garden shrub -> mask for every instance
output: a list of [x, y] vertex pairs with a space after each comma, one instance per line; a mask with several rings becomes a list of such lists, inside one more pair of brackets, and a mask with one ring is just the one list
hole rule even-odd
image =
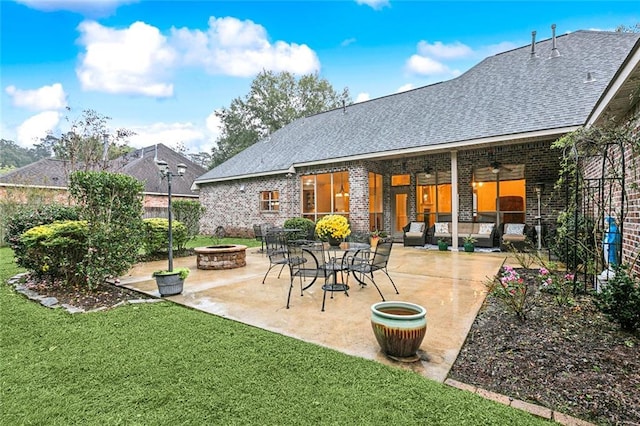
[[144, 186], [140, 181], [128, 175], [106, 172], [81, 171], [70, 174], [69, 191], [79, 207], [80, 218], [87, 221], [88, 226], [87, 241], [87, 250], [80, 268], [89, 286], [94, 287], [104, 282], [106, 278], [119, 276], [128, 270], [138, 259], [138, 251], [143, 242], [142, 215], [143, 211], [142, 194]]
[[199, 234], [200, 225], [199, 222], [205, 212], [205, 208], [198, 201], [186, 200], [177, 200], [172, 202], [172, 210], [174, 214], [174, 218], [186, 226], [187, 230], [188, 239], [192, 239]]
[[24, 247], [20, 240], [23, 233], [29, 229], [41, 225], [50, 224], [56, 221], [77, 220], [79, 219], [78, 209], [76, 207], [57, 204], [50, 204], [27, 207], [21, 207], [12, 215], [7, 219], [6, 234], [8, 244], [14, 251], [18, 265], [26, 267], [23, 263], [24, 253]]
[[[145, 228], [144, 245], [146, 254], [152, 254], [168, 250], [168, 219], [162, 218], [151, 218], [149, 219], [144, 219], [144, 230]], [[187, 228], [185, 225], [178, 221], [173, 220], [172, 225], [173, 247], [177, 250], [183, 250], [189, 238]]]
[[488, 292], [502, 302], [505, 307], [514, 314], [519, 320], [524, 322], [527, 317], [527, 313], [530, 309], [530, 293], [527, 285], [522, 277], [510, 266], [502, 266], [498, 275], [492, 280], [486, 283]]
[[20, 265], [30, 270], [37, 276], [50, 278], [55, 281], [62, 280], [71, 285], [81, 284], [86, 280], [81, 272], [80, 265], [87, 251], [87, 243], [86, 245], [88, 227], [86, 221], [60, 221], [50, 224], [42, 225], [31, 228], [21, 235], [20, 241], [25, 253]]
[[621, 265], [615, 269], [615, 276], [610, 278], [600, 293], [597, 294], [595, 300], [597, 306], [609, 319], [619, 324], [623, 330], [632, 332], [640, 330], [640, 279], [632, 277], [628, 272], [629, 265]]
[[288, 219], [284, 222], [284, 228], [293, 229], [299, 229], [302, 231], [289, 234], [289, 239], [295, 240], [296, 239], [314, 239], [315, 222], [309, 219], [300, 217], [297, 217]]

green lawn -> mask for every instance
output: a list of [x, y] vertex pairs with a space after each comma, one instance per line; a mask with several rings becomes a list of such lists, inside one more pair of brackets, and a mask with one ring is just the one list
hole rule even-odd
[[28, 424], [66, 425], [73, 424], [138, 424], [143, 425], [258, 424], [262, 425], [303, 424], [473, 425], [540, 424], [544, 422], [525, 413], [437, 383], [410, 372], [382, 365], [166, 302], [126, 306], [104, 312], [71, 315], [62, 310], [52, 310], [28, 301], [3, 283], [18, 271], [9, 248], [0, 248], [0, 383], [1, 425]]

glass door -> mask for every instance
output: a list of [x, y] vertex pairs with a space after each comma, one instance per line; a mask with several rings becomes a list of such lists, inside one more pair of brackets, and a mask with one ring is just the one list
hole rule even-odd
[[394, 194], [394, 201], [392, 205], [392, 209], [393, 227], [392, 231], [394, 240], [398, 239], [402, 240], [403, 234], [403, 227], [409, 223], [408, 212], [408, 192], [397, 189]]

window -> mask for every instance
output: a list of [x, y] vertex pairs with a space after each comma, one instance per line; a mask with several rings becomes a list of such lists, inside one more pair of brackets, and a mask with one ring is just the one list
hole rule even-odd
[[260, 197], [260, 207], [261, 211], [279, 211], [279, 191], [262, 191]]
[[335, 213], [341, 214], [348, 217], [350, 196], [349, 191], [349, 175], [347, 171], [340, 172], [303, 176], [302, 181], [302, 198], [301, 202], [302, 210], [302, 216], [315, 221], [325, 215]]
[[391, 185], [394, 186], [406, 186], [410, 185], [410, 175], [406, 174], [402, 175], [393, 175], [391, 178]]
[[416, 177], [417, 183], [416, 188], [417, 220], [427, 222], [429, 226], [438, 221], [447, 222], [451, 221], [451, 208], [452, 204], [451, 189], [451, 171], [437, 171], [429, 173], [418, 173]]
[[383, 196], [382, 175], [369, 172], [368, 176], [369, 184], [369, 209], [370, 231], [384, 229], [383, 212]]
[[474, 169], [472, 185], [473, 189], [473, 210], [474, 220], [480, 222], [511, 223], [525, 223], [525, 192], [526, 182], [524, 178], [524, 165], [500, 165], [498, 173], [494, 173], [491, 167], [478, 168]]

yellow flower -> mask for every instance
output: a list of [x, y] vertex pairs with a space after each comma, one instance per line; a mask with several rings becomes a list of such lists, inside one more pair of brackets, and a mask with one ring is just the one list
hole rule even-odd
[[331, 237], [340, 239], [344, 239], [351, 234], [350, 227], [346, 217], [339, 215], [328, 215], [321, 218], [316, 225], [316, 232], [319, 237], [325, 239]]

